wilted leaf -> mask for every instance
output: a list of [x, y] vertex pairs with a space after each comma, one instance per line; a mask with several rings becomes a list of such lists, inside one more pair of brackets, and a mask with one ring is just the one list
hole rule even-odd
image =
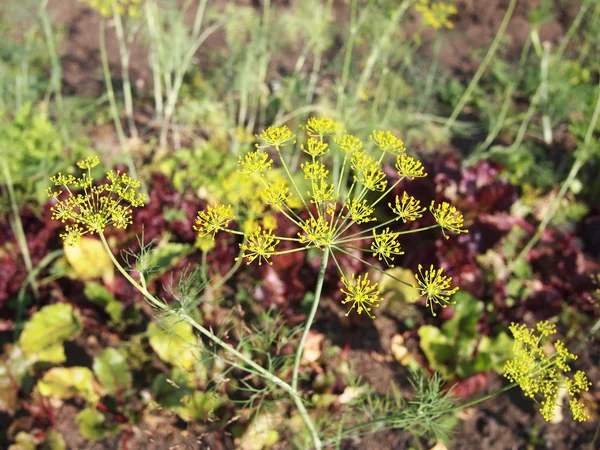
[[103, 277], [111, 278], [113, 274], [113, 264], [101, 241], [87, 237], [82, 237], [79, 243], [74, 246], [64, 246], [65, 256], [73, 270], [77, 278], [84, 280]]
[[19, 340], [20, 347], [27, 356], [34, 358], [39, 361], [44, 361], [58, 363], [64, 362], [66, 358], [64, 353], [63, 342], [68, 339], [76, 336], [80, 333], [82, 325], [79, 316], [73, 309], [71, 305], [66, 303], [61, 303], [45, 306], [32, 316], [30, 320], [26, 323]]
[[314, 362], [318, 361], [321, 356], [321, 347], [323, 342], [325, 338], [324, 334], [314, 331], [310, 331], [307, 337], [305, 345], [302, 356], [304, 360], [310, 362]]
[[415, 360], [413, 355], [404, 344], [404, 339], [401, 334], [397, 334], [392, 337], [390, 345], [392, 353], [397, 361], [404, 366], [408, 365]]
[[86, 408], [77, 414], [76, 421], [80, 426], [81, 435], [87, 439], [98, 440], [103, 438], [108, 434], [115, 433], [118, 429], [117, 425], [108, 428], [103, 414], [97, 410], [92, 408]]
[[98, 401], [99, 397], [94, 388], [94, 377], [92, 371], [85, 367], [70, 367], [68, 368], [60, 367], [50, 369], [38, 383], [36, 388], [42, 395], [62, 399], [67, 399], [79, 395], [90, 403], [94, 403]]
[[162, 322], [160, 326], [154, 323], [150, 323], [148, 327], [148, 333], [150, 345], [162, 360], [176, 366], [187, 370], [191, 369], [198, 357], [198, 340], [194, 335], [192, 327], [189, 323], [180, 321], [171, 318]]
[[131, 387], [132, 381], [132, 375], [125, 359], [118, 351], [112, 348], [107, 348], [94, 359], [93, 368], [95, 374], [107, 393], [114, 395], [120, 392]]

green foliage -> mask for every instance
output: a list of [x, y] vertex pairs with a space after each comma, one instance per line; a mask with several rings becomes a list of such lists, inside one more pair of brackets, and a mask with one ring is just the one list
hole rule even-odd
[[56, 363], [60, 363], [66, 360], [63, 344], [64, 341], [76, 337], [81, 332], [82, 326], [80, 317], [70, 304], [64, 303], [60, 303], [43, 307], [36, 313], [31, 318], [26, 324], [19, 339], [19, 345], [25, 355], [37, 361], [43, 361]]
[[122, 395], [123, 392], [131, 388], [133, 377], [128, 367], [127, 362], [123, 355], [117, 350], [112, 348], [108, 348], [103, 351], [94, 359], [93, 366], [93, 370], [96, 377], [103, 386], [107, 394], [114, 395]]
[[96, 304], [104, 308], [111, 319], [111, 325], [118, 327], [122, 324], [123, 316], [123, 304], [117, 300], [105, 286], [99, 283], [90, 281], [85, 284], [84, 293], [86, 297]]
[[94, 385], [95, 381], [94, 376], [91, 370], [85, 367], [55, 367], [46, 372], [41, 380], [37, 384], [36, 389], [42, 396], [48, 396], [60, 399], [67, 399], [78, 396], [93, 404], [99, 400], [99, 396], [96, 391]]
[[162, 319], [160, 325], [151, 322], [148, 326], [147, 333], [150, 345], [162, 360], [176, 366], [187, 370], [191, 369], [198, 358], [198, 350], [199, 341], [195, 336], [192, 328], [189, 323], [178, 320], [174, 317], [167, 317]]
[[456, 303], [454, 317], [443, 324], [441, 329], [431, 325], [421, 326], [418, 331], [421, 347], [433, 369], [440, 372], [447, 379], [452, 379], [455, 375], [462, 379], [467, 378], [477, 373], [493, 370], [501, 373], [504, 362], [512, 356], [512, 339], [504, 332], [499, 333], [496, 337], [480, 336], [477, 326], [483, 312], [483, 303], [466, 293], [462, 292], [455, 296]]
[[115, 423], [111, 426], [107, 427], [107, 422], [105, 417], [101, 412], [94, 408], [86, 408], [78, 413], [75, 420], [80, 426], [81, 435], [87, 439], [98, 440], [103, 438], [108, 434], [114, 434], [118, 431], [118, 427]]

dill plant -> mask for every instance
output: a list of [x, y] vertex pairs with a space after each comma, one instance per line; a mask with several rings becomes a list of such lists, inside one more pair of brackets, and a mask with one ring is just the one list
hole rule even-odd
[[[321, 252], [321, 263], [312, 304], [305, 326], [290, 330], [277, 325], [278, 321], [267, 318], [268, 330], [250, 329], [242, 323], [237, 346], [226, 342], [227, 331], [220, 335], [198, 322], [196, 312], [204, 285], [195, 284], [196, 271], [185, 274], [170, 294], [175, 301], [170, 303], [148, 292], [145, 277], [154, 269], [147, 264], [149, 246], [141, 245], [141, 254], [126, 253], [129, 268], [125, 268], [114, 255], [104, 234], [107, 227], [126, 228], [132, 223], [132, 209], [144, 206], [145, 196], [137, 192], [141, 184], [124, 173], [108, 170], [105, 183], [94, 180], [93, 170], [99, 163], [98, 157], [90, 157], [76, 163], [85, 173], [80, 177], [60, 173], [50, 179], [58, 190], [47, 189], [52, 202], [52, 218], [67, 224], [61, 236], [67, 246], [77, 245], [84, 234], [97, 234], [116, 268], [170, 324], [186, 322], [215, 346], [207, 352], [217, 355], [218, 348], [228, 354], [222, 359], [231, 367], [249, 375], [239, 381], [239, 390], [251, 393], [245, 405], [256, 411], [265, 395], [277, 399], [282, 390], [292, 400], [309, 433], [309, 444], [296, 435], [301, 446], [321, 449], [324, 445], [340, 443], [342, 439], [394, 428], [409, 429], [417, 435], [428, 434], [447, 440], [450, 426], [447, 421], [450, 414], [488, 399], [518, 385], [531, 397], [541, 393], [545, 398], [540, 411], [548, 421], [556, 407], [558, 389], [564, 386], [572, 397], [570, 405], [576, 420], [588, 420], [585, 405], [575, 396], [590, 387], [582, 370], [570, 378], [564, 376], [570, 369], [567, 362], [576, 358], [560, 340], [554, 346], [555, 352], [547, 354], [542, 339], [555, 334], [556, 328], [544, 321], [538, 325], [539, 338], [522, 324], [510, 326], [515, 338], [515, 357], [505, 365], [506, 376], [512, 383], [495, 392], [456, 406], [438, 377], [428, 378], [422, 374], [415, 374], [413, 401], [407, 402], [398, 394], [380, 396], [357, 379], [350, 379], [351, 396], [350, 409], [334, 428], [335, 421], [315, 418], [310, 415], [298, 384], [301, 360], [306, 340], [318, 309], [329, 257], [339, 272], [347, 315], [354, 311], [375, 320], [374, 310], [382, 303], [381, 290], [369, 273], [348, 273], [339, 261], [339, 255], [344, 254], [365, 264], [375, 271], [394, 278], [389, 273], [357, 256], [356, 251], [369, 253], [390, 268], [402, 253], [400, 238], [407, 234], [439, 228], [444, 235], [465, 233], [463, 216], [452, 205], [431, 203], [429, 210], [437, 224], [414, 230], [394, 231], [393, 223], [414, 221], [428, 210], [415, 198], [403, 192], [387, 204], [393, 214], [391, 219], [379, 223], [375, 207], [403, 180], [426, 176], [421, 163], [407, 154], [402, 141], [388, 131], [374, 131], [369, 137], [380, 154], [370, 155], [358, 137], [340, 132], [338, 124], [327, 118], [310, 118], [306, 124], [307, 142], [301, 148], [309, 157], [300, 166], [309, 187], [304, 193], [289, 169], [283, 149], [297, 138], [287, 127], [272, 127], [261, 132], [255, 149], [239, 159], [240, 173], [258, 180], [263, 186], [260, 196], [265, 207], [264, 214], [277, 213], [273, 227], [265, 228], [257, 216], [238, 231], [233, 206], [226, 204], [213, 204], [198, 212], [195, 228], [201, 238], [214, 238], [217, 232], [228, 232], [241, 237], [239, 260], [252, 264], [270, 264], [277, 255], [311, 250]], [[447, 307], [458, 288], [451, 286], [451, 278], [443, 275], [443, 269], [419, 266], [415, 285], [398, 280], [417, 289], [435, 316], [434, 306]], [[331, 151], [342, 152], [343, 160], [336, 184], [331, 182], [328, 156]], [[398, 178], [391, 185], [381, 167], [386, 154], [395, 156]], [[299, 229], [295, 237], [276, 235], [280, 220], [289, 221]], [[274, 168], [273, 151], [288, 177], [286, 181], [266, 175]], [[279, 353], [301, 331], [302, 335], [295, 353], [289, 358]], [[246, 380], [256, 375], [265, 385], [255, 386]]]

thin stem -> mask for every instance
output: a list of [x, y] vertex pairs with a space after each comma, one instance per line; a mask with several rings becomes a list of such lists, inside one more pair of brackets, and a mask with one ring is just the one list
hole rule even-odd
[[107, 55], [105, 33], [105, 21], [102, 20], [99, 27], [100, 33], [99, 43], [100, 49], [101, 61], [104, 79], [106, 86], [107, 93], [109, 101], [111, 115], [116, 129], [118, 138], [122, 148], [123, 148], [126, 140], [125, 135], [120, 120], [111, 78]]
[[48, 14], [47, 7], [48, 0], [43, 0], [40, 6], [39, 13], [51, 61], [52, 70], [50, 80], [50, 84], [55, 97], [56, 104], [57, 104], [59, 124], [62, 138], [67, 145], [70, 146], [70, 136], [65, 121], [64, 106], [61, 88], [62, 68], [56, 47], [56, 43], [53, 35], [51, 22]]
[[[226, 343], [210, 331], [199, 324], [191, 317], [187, 313], [182, 311], [181, 318], [202, 334], [227, 352], [239, 359], [257, 372], [260, 376], [285, 390], [292, 398], [311, 435], [315, 449], [322, 450], [322, 444], [315, 427], [298, 392], [287, 383], [255, 362], [249, 357], [240, 352], [232, 346]], [[99, 234], [104, 247], [114, 265], [123, 276], [153, 305], [163, 311], [167, 311], [167, 305], [152, 295], [147, 290], [134, 280], [124, 268], [119, 263], [114, 256], [111, 249], [102, 233]]]
[[446, 134], [452, 128], [458, 116], [462, 111], [465, 105], [470, 98], [472, 93], [496, 52], [498, 46], [504, 35], [505, 30], [512, 15], [516, 4], [516, 0], [511, 0], [504, 17], [494, 39], [487, 52], [482, 62], [474, 76], [446, 123], [443, 130]]
[[305, 324], [304, 329], [296, 354], [293, 368], [291, 385], [293, 390], [297, 391], [299, 369], [304, 347], [318, 308], [327, 267], [330, 249], [326, 247], [323, 254], [315, 291], [315, 295], [310, 312]]
[[[3, 172], [6, 185], [13, 214], [13, 219], [11, 223], [14, 234], [22, 255], [28, 274], [32, 274], [33, 266], [30, 253], [28, 248], [27, 241], [22, 222], [20, 217], [18, 205], [14, 190], [9, 168], [5, 159], [2, 163]], [[35, 279], [31, 279], [29, 283], [36, 299], [39, 297], [39, 291]]]
[[533, 247], [537, 244], [546, 228], [555, 215], [567, 191], [570, 187], [581, 168], [583, 167], [587, 160], [585, 156], [585, 152], [588, 148], [600, 114], [600, 84], [599, 84], [596, 103], [582, 146], [582, 151], [573, 164], [569, 173], [556, 196], [539, 225], [535, 234], [510, 265], [508, 270], [514, 271], [517, 262], [526, 256]]
[[121, 65], [121, 71], [123, 82], [123, 90], [125, 105], [125, 111], [128, 119], [129, 131], [132, 137], [137, 138], [138, 134], [134, 119], [133, 100], [131, 85], [129, 74], [129, 59], [130, 55], [128, 49], [124, 30], [121, 17], [118, 13], [114, 12], [113, 15]]
[[[517, 386], [517, 383], [512, 383], [498, 390], [486, 395], [465, 403], [442, 410], [436, 411], [431, 411], [431, 415], [437, 415], [437, 416], [445, 414], [466, 408], [487, 400], [493, 397], [509, 390]], [[367, 427], [384, 423], [393, 423], [405, 419], [405, 416], [388, 416], [371, 420], [345, 429], [341, 434], [346, 435]], [[325, 441], [326, 446], [331, 441]]]

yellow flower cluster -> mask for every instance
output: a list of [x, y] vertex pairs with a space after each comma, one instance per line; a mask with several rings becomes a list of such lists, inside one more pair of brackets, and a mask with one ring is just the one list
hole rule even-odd
[[458, 287], [451, 288], [452, 277], [442, 276], [443, 268], [435, 269], [432, 264], [428, 270], [422, 271], [423, 267], [419, 264], [418, 268], [419, 274], [414, 274], [418, 284], [413, 286], [419, 290], [421, 296], [426, 296], [426, 306], [430, 307], [433, 316], [437, 316], [433, 310], [433, 302], [445, 309], [450, 304], [454, 304], [450, 297], [458, 291]]
[[542, 396], [540, 412], [548, 422], [556, 415], [558, 394], [560, 388], [565, 387], [571, 397], [570, 408], [575, 420], [580, 421], [585, 421], [589, 419], [589, 415], [581, 399], [575, 397], [583, 391], [587, 391], [591, 385], [583, 371], [577, 371], [571, 379], [567, 374], [571, 370], [568, 363], [577, 359], [576, 355], [570, 353], [563, 342], [559, 340], [553, 343], [550, 338], [556, 333], [556, 327], [545, 320], [537, 324], [535, 329], [529, 329], [526, 325], [512, 323], [509, 328], [515, 338], [514, 349], [514, 358], [506, 362], [504, 369], [506, 378], [520, 386], [526, 396], [533, 398], [537, 395]]
[[[48, 196], [54, 199], [55, 203], [51, 208], [53, 219], [66, 223], [65, 233], [59, 234], [67, 246], [73, 246], [77, 244], [82, 236], [87, 233], [94, 234], [103, 232], [107, 226], [111, 225], [117, 228], [125, 229], [132, 221], [132, 207], [144, 207], [145, 196], [135, 191], [141, 186], [139, 182], [134, 180], [125, 173], [117, 172], [111, 170], [106, 173], [107, 184], [95, 184], [91, 172], [93, 168], [99, 164], [98, 156], [87, 158], [77, 163], [78, 167], [87, 171], [79, 178], [72, 175], [64, 175], [60, 173], [50, 178], [54, 185], [65, 188], [54, 191], [49, 187], [47, 191]], [[76, 194], [76, 190], [82, 190], [83, 193]]]
[[415, 5], [415, 9], [422, 14], [424, 24], [431, 26], [436, 29], [446, 28], [450, 29], [454, 28], [454, 24], [450, 21], [449, 17], [457, 14], [457, 9], [455, 5], [451, 3], [438, 1], [434, 2], [430, 0], [421, 0]]
[[99, 12], [102, 16], [109, 17], [115, 14], [125, 16], [137, 17], [140, 13], [142, 0], [80, 0]]
[[[295, 135], [285, 126], [271, 127], [261, 132], [255, 149], [239, 159], [240, 173], [257, 181], [262, 190], [257, 197], [269, 208], [294, 225], [300, 230], [295, 237], [276, 236], [276, 230], [257, 227], [242, 231], [229, 229], [229, 224], [234, 218], [232, 207], [227, 204], [212, 205], [198, 213], [195, 229], [203, 236], [222, 231], [243, 235], [243, 241], [240, 245], [241, 256], [249, 262], [270, 263], [273, 256], [313, 248], [331, 255], [340, 273], [345, 297], [344, 303], [352, 304], [350, 309], [373, 317], [370, 311], [380, 303], [378, 286], [370, 282], [367, 274], [348, 277], [338, 261], [337, 254], [343, 254], [369, 265], [376, 270], [381, 270], [358, 256], [356, 250], [360, 250], [392, 267], [396, 256], [402, 255], [400, 240], [401, 235], [423, 230], [394, 231], [389, 225], [401, 219], [403, 222], [418, 220], [426, 209], [417, 200], [406, 193], [395, 198], [395, 206], [389, 203], [394, 218], [378, 224], [375, 206], [402, 181], [426, 176], [422, 163], [407, 155], [403, 142], [390, 131], [374, 131], [369, 137], [380, 151], [378, 158], [369, 154], [358, 137], [341, 131], [339, 125], [329, 118], [309, 118], [304, 128], [308, 136], [305, 144], [299, 146], [309, 159], [300, 164], [302, 175], [310, 189], [301, 189], [291, 173], [283, 147], [295, 143]], [[431, 303], [449, 303], [449, 296], [457, 290], [449, 287], [450, 278], [442, 277], [441, 272], [423, 277], [424, 287], [421, 291]], [[431, 211], [443, 231], [463, 232], [460, 213], [443, 205]], [[385, 153], [395, 155], [398, 178], [389, 187], [387, 177], [381, 166]], [[329, 163], [330, 154], [337, 151], [341, 164], [335, 166], [338, 173], [332, 173]], [[272, 181], [272, 171], [283, 169], [288, 178], [284, 181]], [[298, 246], [279, 252], [277, 247], [283, 240], [295, 242]], [[370, 227], [351, 232], [352, 226], [374, 223]], [[280, 169], [275, 169], [274, 154], [278, 157]], [[302, 213], [293, 204], [304, 206]]]

